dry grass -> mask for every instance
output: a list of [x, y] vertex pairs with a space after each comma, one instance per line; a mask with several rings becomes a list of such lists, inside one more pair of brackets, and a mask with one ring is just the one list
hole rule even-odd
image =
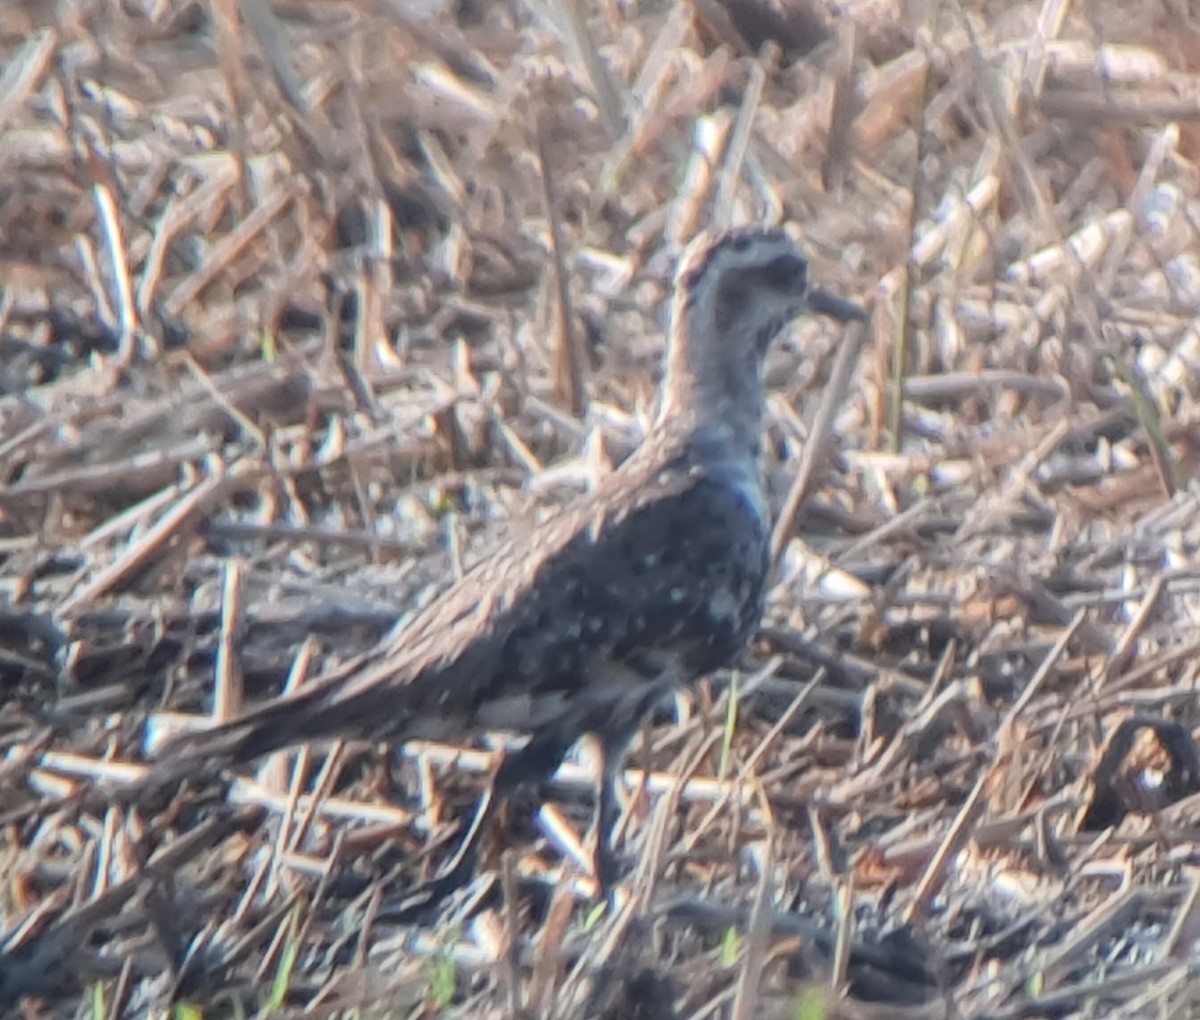
[[[1200, 29], [1179, 1], [856, 3], [809, 55], [821, 11], [768, 23], [712, 0], [677, 3], [224, 2], [26, 3], [0, 6], [0, 651], [4, 886], [0, 915], [0, 1004], [24, 1017], [154, 1016], [182, 1001], [213, 1017], [268, 1010], [429, 1017], [1200, 1017], [1199, 403]], [[822, 284], [871, 303], [874, 317], [842, 400], [829, 399], [841, 332], [819, 322], [798, 325], [770, 361], [772, 485], [785, 522], [769, 618], [736, 679], [718, 675], [678, 699], [633, 753], [620, 845], [630, 864], [622, 908], [597, 917], [577, 847], [588, 822], [586, 763], [566, 766], [545, 804], [515, 805], [472, 892], [420, 926], [390, 923], [388, 907], [443, 859], [489, 759], [483, 749], [342, 747], [278, 755], [254, 776], [208, 777], [149, 800], [130, 793], [161, 731], [259, 699], [363, 650], [506, 527], [568, 497], [637, 443], [653, 396], [670, 259], [698, 227], [730, 221], [787, 221], [802, 230]], [[830, 424], [832, 456], [800, 459], [819, 422]]]

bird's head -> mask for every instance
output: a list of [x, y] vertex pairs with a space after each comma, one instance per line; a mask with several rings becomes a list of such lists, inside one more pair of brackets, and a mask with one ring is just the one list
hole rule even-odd
[[724, 347], [748, 347], [761, 358], [770, 342], [788, 322], [803, 313], [823, 314], [839, 320], [865, 320], [866, 314], [858, 305], [838, 298], [810, 284], [807, 261], [796, 242], [779, 229], [740, 228], [713, 235], [700, 235], [685, 251], [676, 274], [674, 316], [675, 328], [688, 330], [692, 345], [706, 342], [696, 331], [712, 332], [712, 340]]

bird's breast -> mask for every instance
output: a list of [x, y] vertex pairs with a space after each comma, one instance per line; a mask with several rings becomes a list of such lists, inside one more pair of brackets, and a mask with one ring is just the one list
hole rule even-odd
[[705, 497], [705, 524], [696, 531], [703, 534], [702, 547], [694, 555], [693, 561], [704, 574], [703, 597], [698, 604], [694, 626], [698, 639], [693, 661], [696, 668], [705, 672], [725, 664], [742, 649], [758, 627], [762, 616], [769, 563], [769, 541], [770, 525], [764, 497], [756, 475], [746, 472], [712, 479]]

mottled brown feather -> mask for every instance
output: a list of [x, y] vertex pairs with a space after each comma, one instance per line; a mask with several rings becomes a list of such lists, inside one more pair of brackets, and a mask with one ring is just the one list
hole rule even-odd
[[546, 768], [582, 733], [595, 732], [610, 749], [628, 739], [645, 713], [673, 683], [685, 682], [728, 662], [748, 640], [760, 616], [768, 566], [769, 527], [760, 477], [759, 451], [763, 397], [759, 371], [767, 343], [789, 320], [811, 307], [838, 318], [862, 318], [862, 309], [809, 288], [804, 257], [783, 232], [742, 228], [693, 243], [678, 271], [660, 416], [642, 447], [599, 486], [536, 529], [497, 548], [436, 599], [384, 647], [328, 676], [211, 730], [182, 737], [164, 751], [164, 759], [179, 762], [245, 760], [300, 741], [338, 737], [403, 740], [420, 737], [460, 740], [493, 728], [531, 734], [535, 748], [547, 747]]
[[[700, 447], [685, 441], [655, 457], [639, 456], [604, 480], [591, 496], [568, 507], [521, 540], [508, 540], [430, 604], [381, 652], [219, 727], [180, 738], [168, 754], [245, 760], [296, 742], [345, 735], [368, 739], [462, 739], [483, 729], [527, 730], [550, 724], [568, 726], [577, 733], [631, 730], [668, 676], [698, 675], [720, 665], [741, 647], [758, 618], [766, 569], [766, 523], [738, 491], [713, 478]], [[612, 676], [628, 677], [641, 691], [615, 688]], [[602, 668], [609, 660], [627, 668], [619, 672]], [[513, 705], [512, 718], [504, 719], [504, 704]], [[609, 679], [600, 687], [594, 682], [602, 672]]]

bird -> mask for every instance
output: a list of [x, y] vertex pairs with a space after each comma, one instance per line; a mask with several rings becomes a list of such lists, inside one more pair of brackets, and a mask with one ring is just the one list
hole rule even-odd
[[430, 903], [470, 877], [480, 834], [495, 805], [523, 786], [550, 778], [579, 737], [597, 737], [601, 763], [593, 826], [595, 877], [603, 890], [619, 872], [607, 841], [618, 815], [615, 788], [624, 754], [646, 716], [674, 690], [727, 665], [747, 645], [762, 617], [770, 565], [770, 517], [763, 479], [764, 359], [772, 340], [796, 317], [809, 312], [842, 321], [865, 320], [863, 308], [811, 285], [804, 251], [782, 228], [742, 227], [702, 233], [685, 248], [674, 276], [659, 404], [643, 441], [618, 468], [533, 530], [515, 535], [475, 563], [371, 654], [216, 726], [177, 737], [159, 756], [175, 766], [203, 760], [232, 766], [302, 742], [348, 738], [400, 744], [412, 740], [469, 740], [487, 732], [511, 732], [529, 739], [504, 755], [451, 863], [416, 902]]

